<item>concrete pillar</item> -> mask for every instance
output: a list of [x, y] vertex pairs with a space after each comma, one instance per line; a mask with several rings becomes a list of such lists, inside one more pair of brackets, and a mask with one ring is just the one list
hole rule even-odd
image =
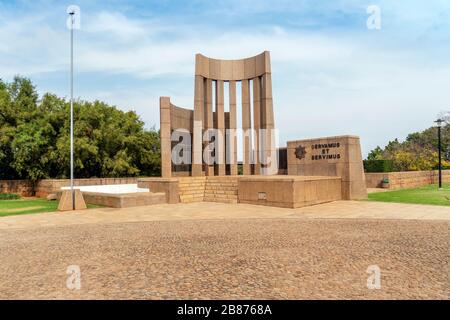
[[170, 97], [160, 97], [160, 135], [161, 167], [161, 176], [165, 178], [167, 177], [171, 177], [171, 164], [172, 166], [171, 157], [171, 134], [170, 111]]
[[241, 85], [242, 83], [242, 118], [243, 140], [243, 175], [251, 175], [251, 167], [250, 163], [251, 157], [250, 158], [251, 146], [251, 122], [250, 101], [249, 84], [249, 80], [242, 80]]
[[229, 81], [229, 117], [230, 117], [229, 121], [230, 125], [229, 124], [230, 134], [230, 144], [231, 146], [228, 151], [230, 154], [230, 175], [238, 175], [237, 166], [237, 138], [236, 134], [237, 124], [236, 101], [236, 81]]
[[215, 95], [216, 101], [216, 113], [215, 111], [218, 133], [217, 140], [216, 160], [217, 162], [216, 169], [217, 167], [216, 174], [217, 175], [221, 176], [226, 175], [225, 158], [225, 125], [224, 102], [224, 80], [216, 80], [216, 91]]
[[[210, 79], [205, 79], [205, 91], [204, 89], [205, 102], [204, 111], [205, 109], [204, 120], [204, 130], [213, 129], [214, 125], [213, 124], [212, 91], [212, 80]], [[214, 174], [214, 165], [212, 165], [204, 164], [204, 170], [206, 175], [209, 176], [213, 176]], [[207, 147], [209, 145], [208, 141], [203, 143], [204, 148], [203, 149]]]
[[194, 105], [194, 113], [193, 136], [192, 143], [193, 147], [193, 151], [191, 175], [194, 176], [202, 176], [202, 130], [203, 124], [204, 92], [204, 77], [196, 75], [195, 78]]
[[[261, 112], [262, 120], [262, 128], [266, 129], [264, 137], [260, 138], [264, 139], [263, 152], [260, 156], [271, 159], [269, 161], [277, 161], [273, 138], [274, 122], [273, 106], [272, 97], [272, 88], [271, 73], [265, 73], [262, 77], [262, 114]], [[262, 165], [263, 168], [269, 165]], [[267, 170], [262, 170], [265, 172]]]
[[260, 175], [261, 164], [259, 159], [260, 145], [259, 137], [261, 121], [260, 113], [261, 109], [261, 82], [259, 76], [253, 79], [253, 125], [255, 135], [254, 138], [254, 175]]

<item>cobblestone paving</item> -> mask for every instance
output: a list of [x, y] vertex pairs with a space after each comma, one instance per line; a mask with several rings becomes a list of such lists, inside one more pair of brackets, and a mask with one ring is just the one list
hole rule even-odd
[[[354, 299], [387, 298], [450, 299], [450, 221], [409, 220], [273, 218], [263, 219], [189, 220], [96, 223], [34, 228], [0, 230], [0, 298], [10, 298], [141, 299], [233, 299], [240, 298], [267, 299], [330, 299], [335, 298]], [[66, 270], [69, 265], [79, 265], [81, 269], [81, 289], [75, 292], [66, 288]], [[378, 265], [381, 269], [381, 290], [367, 289], [368, 265]]]
[[0, 229], [35, 228], [70, 225], [97, 223], [116, 223], [152, 221], [181, 220], [271, 218], [316, 218], [375, 219], [391, 219], [450, 220], [450, 207], [446, 206], [388, 203], [370, 201], [337, 201], [328, 203], [293, 209], [244, 204], [231, 204], [207, 202], [201, 202], [185, 204], [164, 204], [120, 209], [110, 208], [103, 208], [75, 211], [8, 216], [0, 218]]

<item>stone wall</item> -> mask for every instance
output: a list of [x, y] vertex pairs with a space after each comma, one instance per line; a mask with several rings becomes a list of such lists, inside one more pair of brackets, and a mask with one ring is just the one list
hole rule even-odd
[[[385, 178], [388, 178], [390, 183], [389, 185], [389, 189], [412, 188], [432, 184], [438, 183], [438, 171], [437, 170], [433, 171], [420, 171], [398, 172], [376, 173], [365, 173], [366, 180], [366, 184], [367, 188], [377, 188], [381, 187], [382, 180]], [[450, 170], [442, 170], [442, 176], [443, 182], [450, 182]]]
[[313, 177], [303, 176], [272, 176], [248, 175], [246, 176], [225, 176], [162, 178], [147, 178], [139, 179], [138, 186], [144, 188], [149, 188], [151, 192], [164, 192], [169, 203], [211, 202], [232, 203], [243, 203], [294, 208], [342, 199], [341, 182], [341, 177], [323, 177], [317, 176]]
[[321, 203], [334, 201], [342, 199], [341, 186], [341, 177], [317, 176], [312, 177], [304, 176], [246, 176], [239, 179], [238, 195], [239, 203], [243, 203], [290, 208], [297, 208]]
[[[35, 192], [37, 197], [45, 197], [49, 194], [56, 193], [61, 190], [61, 187], [65, 187], [70, 186], [70, 179], [45, 179], [38, 182], [35, 188]], [[136, 184], [138, 178], [135, 177], [131, 178], [101, 178], [79, 179], [74, 179], [74, 186], [102, 185], [127, 184]]]
[[[35, 196], [44, 198], [49, 194], [56, 193], [60, 191], [62, 187], [70, 186], [70, 179], [44, 179], [37, 182], [34, 187], [31, 181], [27, 180], [0, 180], [0, 192], [5, 193], [15, 193], [24, 196]], [[139, 178], [133, 177], [131, 178], [102, 178], [80, 179], [74, 179], [74, 186], [100, 185], [127, 184], [136, 184], [138, 179]]]
[[11, 193], [18, 194], [25, 197], [33, 196], [34, 192], [34, 190], [32, 182], [28, 180], [0, 180], [0, 193]]
[[178, 178], [170, 178], [152, 177], [150, 178], [138, 178], [137, 184], [139, 188], [148, 188], [152, 192], [158, 193], [161, 192], [165, 194], [167, 203], [174, 204], [179, 203], [179, 195]]
[[347, 200], [354, 200], [367, 198], [366, 186], [359, 137], [346, 135], [344, 136], [338, 136], [292, 141], [287, 141], [287, 153], [288, 175], [313, 176], [328, 176], [341, 177], [341, 183], [342, 199]]

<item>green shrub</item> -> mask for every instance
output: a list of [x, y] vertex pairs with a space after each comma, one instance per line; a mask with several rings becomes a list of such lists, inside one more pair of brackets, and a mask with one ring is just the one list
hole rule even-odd
[[[450, 163], [447, 161], [442, 161], [442, 170], [449, 170], [450, 168]], [[434, 167], [433, 170], [437, 170], [439, 169], [438, 165]]]
[[393, 170], [393, 161], [391, 160], [364, 160], [363, 163], [365, 172], [392, 172]]
[[8, 193], [0, 193], [0, 200], [13, 200], [20, 199], [20, 196], [16, 194]]

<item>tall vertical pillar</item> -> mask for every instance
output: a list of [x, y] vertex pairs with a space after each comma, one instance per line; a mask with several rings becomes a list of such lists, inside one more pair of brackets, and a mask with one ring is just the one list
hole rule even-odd
[[[212, 91], [212, 80], [210, 79], [205, 79], [205, 88], [204, 92], [205, 98], [205, 105], [204, 107], [205, 113], [204, 115], [205, 117], [204, 122], [205, 120], [204, 130], [214, 129], [213, 128], [213, 124]], [[213, 176], [214, 174], [214, 165], [212, 164], [210, 165], [205, 163], [204, 167], [205, 169], [205, 174], [209, 176]], [[205, 149], [209, 144], [209, 142], [205, 142], [204, 145]]]
[[253, 80], [253, 113], [254, 135], [254, 169], [255, 167], [254, 174], [259, 176], [261, 167], [260, 158], [260, 143], [259, 138], [261, 122], [260, 111], [261, 113], [261, 82], [259, 77], [255, 77]]
[[229, 127], [230, 131], [229, 132], [229, 146], [230, 146], [228, 150], [230, 159], [230, 175], [238, 175], [237, 166], [237, 135], [236, 137], [237, 131], [237, 123], [236, 100], [236, 81], [229, 81], [229, 123], [230, 123]]
[[249, 80], [242, 80], [241, 85], [242, 83], [242, 118], [243, 140], [243, 175], [251, 175], [251, 163], [250, 165], [251, 156], [250, 151], [251, 153], [251, 122], [250, 101], [249, 84]]
[[170, 110], [170, 97], [160, 97], [160, 134], [161, 170], [161, 176], [165, 178], [167, 177], [171, 177], [171, 168], [172, 163], [171, 158], [171, 133]]
[[262, 167], [265, 168], [264, 173], [269, 174], [276, 174], [277, 172], [269, 170], [269, 168], [274, 168], [273, 165], [278, 166], [277, 161], [277, 157], [275, 148], [274, 143], [275, 143], [274, 138], [275, 138], [274, 131], [274, 116], [273, 111], [272, 92], [272, 88], [271, 73], [265, 73], [262, 77], [262, 120], [262, 126], [265, 130], [265, 134], [260, 138], [264, 139], [264, 148], [263, 152], [261, 156], [265, 158], [262, 162], [266, 164]]
[[193, 176], [202, 176], [202, 131], [203, 123], [204, 89], [204, 81], [202, 76], [195, 75], [195, 80], [194, 108], [193, 138], [193, 152], [191, 174]]
[[226, 175], [225, 158], [225, 125], [224, 102], [224, 80], [216, 80], [216, 91], [215, 95], [216, 101], [216, 112], [215, 112], [217, 127], [217, 142], [216, 159], [217, 163], [216, 168], [216, 175], [223, 176], [221, 175]]

